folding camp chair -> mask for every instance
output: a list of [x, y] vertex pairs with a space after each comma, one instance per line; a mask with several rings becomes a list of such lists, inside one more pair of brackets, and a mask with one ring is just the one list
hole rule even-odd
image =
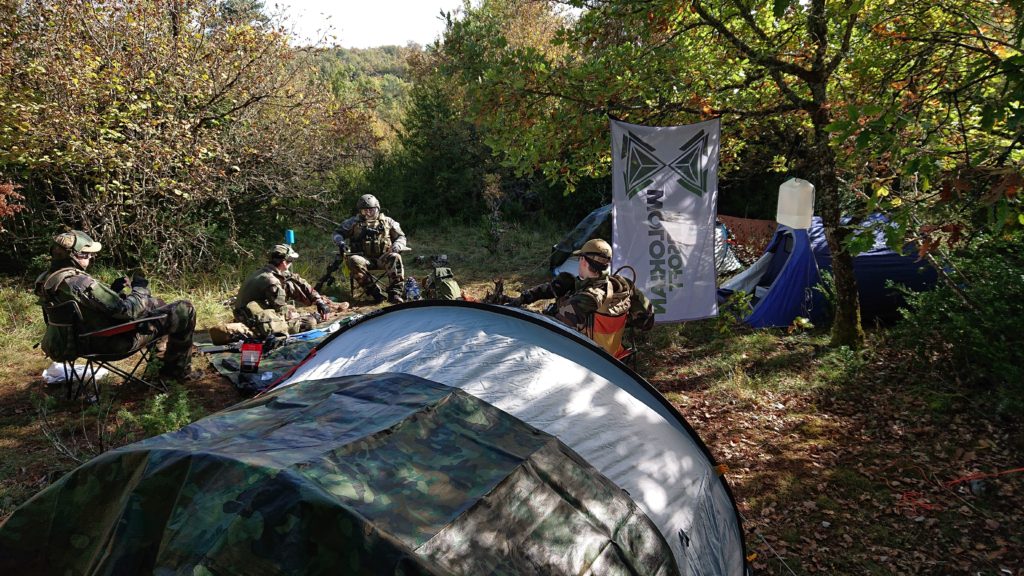
[[[376, 286], [380, 289], [381, 293], [386, 295], [390, 283], [385, 269], [377, 268], [368, 268], [368, 273]], [[366, 295], [366, 291], [356, 281], [353, 274], [349, 274], [350, 288], [350, 294], [355, 298], [355, 291], [357, 287]], [[408, 246], [401, 250], [402, 254], [413, 251]], [[376, 260], [370, 260], [371, 264], [376, 264]]]
[[587, 336], [598, 344], [619, 361], [635, 367], [635, 361], [636, 353], [634, 348], [626, 347], [624, 342], [627, 326], [628, 314], [623, 314], [616, 316], [612, 316], [594, 312], [587, 329]]
[[[151, 358], [159, 338], [143, 340], [128, 350], [116, 353], [78, 353], [76, 358], [63, 361], [63, 365], [68, 399], [76, 399], [91, 382], [94, 396], [99, 396], [99, 387], [95, 377], [95, 371], [102, 367], [119, 375], [127, 382], [140, 384], [160, 390], [165, 390], [161, 386], [151, 383], [136, 375], [140, 366]], [[79, 333], [83, 318], [80, 309], [76, 301], [69, 301], [58, 304], [48, 304], [43, 306], [44, 320], [48, 326], [69, 328], [76, 345], [76, 350], [87, 349], [106, 338], [153, 329], [149, 324], [166, 318], [166, 314], [146, 317], [86, 333]], [[130, 370], [126, 370], [112, 363], [129, 358], [137, 354], [140, 355]], [[73, 363], [78, 357], [85, 360], [84, 369], [80, 374]]]
[[[386, 270], [373, 268], [374, 269], [368, 269], [367, 273], [383, 294], [386, 294], [389, 284]], [[349, 278], [350, 282], [350, 293], [354, 297], [357, 288], [366, 295], [366, 290], [364, 290], [362, 286], [357, 283], [353, 275], [350, 274]]]

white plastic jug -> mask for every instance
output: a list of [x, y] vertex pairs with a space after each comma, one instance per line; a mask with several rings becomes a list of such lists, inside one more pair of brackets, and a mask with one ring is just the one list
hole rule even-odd
[[792, 178], [782, 184], [779, 189], [778, 204], [776, 220], [779, 223], [795, 229], [808, 229], [811, 224], [814, 206], [814, 195], [815, 189], [814, 185], [807, 181], [799, 178]]

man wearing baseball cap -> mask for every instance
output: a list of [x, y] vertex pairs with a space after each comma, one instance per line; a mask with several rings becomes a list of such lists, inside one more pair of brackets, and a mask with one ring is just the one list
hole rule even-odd
[[[68, 326], [49, 325], [41, 343], [44, 352], [54, 360], [72, 360], [79, 354], [117, 354], [135, 349], [143, 338], [147, 342], [163, 336], [168, 337], [160, 371], [161, 379], [180, 381], [198, 376], [191, 372], [192, 341], [195, 324], [194, 306], [186, 299], [167, 304], [150, 294], [147, 280], [139, 274], [131, 279], [121, 278], [108, 285], [93, 278], [85, 271], [103, 246], [83, 231], [74, 230], [56, 235], [51, 246], [51, 267], [35, 281], [35, 292], [42, 306], [63, 304], [68, 301], [76, 301], [82, 317], [79, 333], [88, 333], [148, 316], [166, 315], [163, 319], [147, 323], [154, 330], [147, 332], [129, 332], [95, 341], [74, 340]], [[130, 283], [130, 294], [122, 293]]]
[[611, 316], [629, 314], [630, 324], [642, 329], [649, 329], [653, 324], [653, 306], [642, 292], [634, 286], [632, 281], [616, 274], [610, 274], [609, 269], [612, 259], [612, 248], [604, 239], [591, 239], [571, 255], [579, 257], [578, 276], [565, 272], [561, 273], [550, 282], [539, 285], [522, 292], [520, 296], [511, 300], [509, 304], [520, 307], [544, 299], [556, 299], [553, 315], [557, 319], [592, 338], [593, 317], [595, 313]]
[[[267, 252], [268, 263], [250, 276], [242, 285], [236, 297], [233, 312], [236, 321], [244, 323], [258, 336], [265, 337], [271, 333], [286, 333], [293, 334], [311, 329], [326, 318], [332, 311], [341, 311], [348, 308], [348, 302], [336, 304], [320, 294], [301, 276], [291, 271], [291, 265], [299, 256], [289, 244], [276, 244]], [[316, 312], [304, 313], [297, 311], [295, 304], [302, 306], [316, 306]]]

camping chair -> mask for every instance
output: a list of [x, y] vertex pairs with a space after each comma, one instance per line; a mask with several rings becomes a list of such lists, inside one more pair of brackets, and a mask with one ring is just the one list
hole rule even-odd
[[[373, 281], [382, 292], [386, 294], [389, 284], [386, 270], [382, 268], [369, 267], [367, 271]], [[365, 290], [356, 281], [353, 274], [349, 273], [350, 293], [354, 299], [356, 287], [365, 294]], [[401, 250], [402, 254], [412, 251], [408, 246]], [[376, 264], [376, 260], [370, 260], [371, 264]]]
[[628, 363], [635, 368], [636, 347], [626, 347], [623, 342], [627, 326], [628, 314], [623, 314], [616, 316], [607, 315], [595, 312], [591, 317], [587, 330], [587, 336], [621, 362]]
[[[383, 294], [386, 293], [389, 284], [386, 270], [377, 268], [368, 268], [367, 273]], [[365, 294], [366, 292], [361, 285], [357, 283], [353, 275], [349, 274], [350, 288], [350, 293], [354, 298], [356, 293], [355, 290], [358, 289]]]
[[[94, 374], [100, 368], [104, 368], [124, 378], [126, 382], [142, 384], [160, 390], [164, 389], [136, 375], [138, 368], [151, 358], [159, 337], [139, 343], [126, 351], [115, 353], [79, 353], [76, 358], [63, 361], [63, 365], [68, 399], [76, 399], [91, 382], [94, 395], [99, 397], [99, 387]], [[103, 339], [147, 329], [151, 323], [166, 318], [166, 314], [147, 317], [86, 333], [79, 333], [83, 317], [76, 301], [68, 301], [58, 304], [48, 304], [43, 306], [44, 320], [48, 326], [70, 328], [77, 349], [85, 342], [97, 342]], [[136, 355], [140, 355], [130, 370], [125, 370], [112, 363]], [[84, 370], [79, 374], [73, 362], [79, 357], [85, 360]]]

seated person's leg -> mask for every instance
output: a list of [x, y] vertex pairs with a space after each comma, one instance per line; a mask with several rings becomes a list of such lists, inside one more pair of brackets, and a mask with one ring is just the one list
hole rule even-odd
[[404, 277], [404, 266], [400, 255], [396, 253], [389, 253], [380, 257], [377, 265], [385, 270], [389, 279], [389, 284], [387, 290], [389, 298], [392, 302], [401, 302], [402, 298]]
[[191, 362], [193, 343], [193, 334], [195, 327], [196, 317], [193, 305], [188, 300], [179, 300], [151, 311], [155, 315], [164, 314], [168, 316], [156, 323], [157, 329], [153, 337], [167, 336], [167, 344], [163, 359], [163, 365], [160, 372], [162, 376], [173, 378], [182, 378], [188, 375], [191, 368]]
[[315, 317], [310, 314], [303, 314], [288, 321], [289, 330], [289, 334], [295, 334], [311, 330], [316, 327], [317, 322]]
[[355, 282], [370, 296], [378, 303], [384, 300], [384, 296], [374, 281], [372, 276], [369, 272], [370, 261], [363, 257], [358, 255], [350, 255], [348, 261], [349, 270]]

